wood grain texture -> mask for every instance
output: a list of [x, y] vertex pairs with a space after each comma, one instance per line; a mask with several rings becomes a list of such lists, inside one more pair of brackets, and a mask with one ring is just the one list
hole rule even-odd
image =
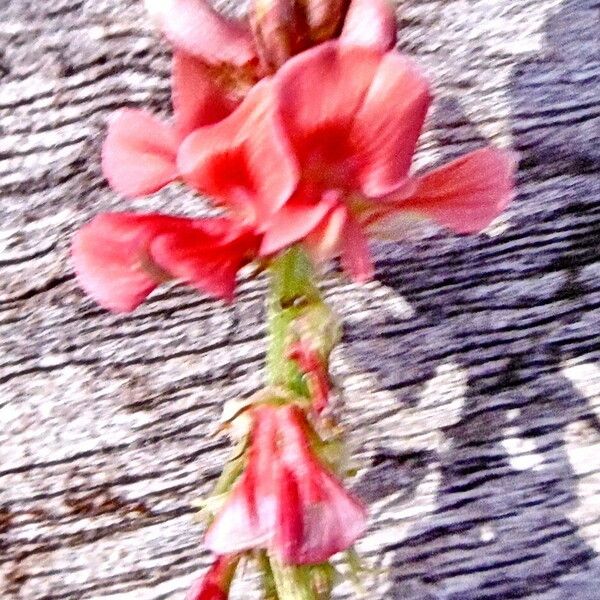
[[[454, 237], [431, 231], [421, 241], [376, 247], [378, 283], [363, 289], [329, 276], [324, 287], [346, 320], [345, 341], [335, 353], [334, 367], [347, 395], [346, 419], [360, 472], [352, 485], [371, 505], [371, 527], [359, 549], [380, 571], [368, 580], [365, 598], [409, 600], [485, 600], [489, 599], [590, 600], [600, 598], [600, 330], [600, 4], [595, 0], [409, 0], [402, 2], [400, 47], [420, 60], [436, 82], [437, 100], [418, 157], [421, 167], [492, 142], [520, 151], [519, 197], [502, 220], [480, 237]], [[227, 454], [227, 442], [212, 435], [223, 402], [251, 392], [261, 383], [264, 281], [242, 281], [239, 302], [226, 307], [179, 287], [161, 289], [133, 315], [115, 317], [99, 309], [76, 287], [67, 257], [72, 231], [101, 211], [128, 208], [193, 214], [198, 202], [175, 187], [148, 199], [127, 203], [108, 190], [99, 169], [99, 150], [108, 113], [124, 105], [146, 106], [166, 114], [169, 100], [169, 54], [143, 15], [141, 3], [124, 0], [0, 0], [0, 598], [8, 600], [152, 600], [181, 598], [193, 574], [209, 563], [191, 502], [209, 490]], [[352, 598], [352, 589], [341, 586], [337, 598]], [[253, 597], [245, 583], [236, 597]]]

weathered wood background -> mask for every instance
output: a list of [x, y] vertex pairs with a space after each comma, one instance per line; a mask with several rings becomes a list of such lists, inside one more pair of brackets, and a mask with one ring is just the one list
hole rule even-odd
[[[432, 233], [413, 243], [376, 248], [378, 284], [364, 290], [330, 276], [326, 285], [331, 300], [346, 316], [346, 338], [334, 361], [349, 398], [347, 421], [361, 470], [353, 485], [372, 507], [371, 529], [359, 549], [379, 571], [367, 581], [366, 599], [469, 600], [518, 598], [588, 600], [600, 598], [600, 264], [600, 5], [597, 0], [408, 0], [402, 3], [400, 47], [419, 58], [436, 81], [437, 99], [419, 155], [419, 164], [434, 163], [491, 141], [522, 152], [518, 198], [502, 220], [481, 236], [464, 238]], [[152, 600], [181, 598], [193, 574], [209, 563], [191, 503], [209, 489], [227, 453], [226, 441], [211, 436], [223, 402], [255, 389], [261, 380], [263, 282], [243, 281], [238, 304], [223, 306], [179, 287], [161, 290], [131, 316], [112, 316], [99, 309], [76, 287], [68, 260], [69, 237], [79, 225], [108, 208], [194, 212], [195, 201], [175, 188], [129, 205], [108, 190], [99, 170], [99, 151], [108, 112], [127, 104], [168, 111], [169, 54], [145, 18], [140, 2], [124, 0], [0, 0], [0, 598], [8, 600]], [[338, 598], [351, 598], [352, 590], [341, 587]]]

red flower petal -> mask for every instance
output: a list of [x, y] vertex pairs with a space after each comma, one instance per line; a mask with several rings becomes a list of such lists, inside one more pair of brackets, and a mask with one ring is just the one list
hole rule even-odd
[[300, 163], [302, 177], [327, 189], [361, 190], [367, 196], [380, 196], [397, 187], [406, 177], [430, 100], [426, 80], [409, 59], [393, 52], [382, 55], [377, 51], [330, 41], [293, 58], [282, 67], [275, 79], [275, 94], [277, 110]]
[[304, 200], [296, 196], [285, 204], [269, 221], [262, 242], [260, 252], [263, 256], [275, 253], [305, 237], [319, 225], [334, 206], [339, 203], [339, 198], [334, 192], [324, 196], [322, 200], [316, 203]]
[[299, 408], [291, 406], [278, 407], [265, 405], [254, 409], [253, 430], [247, 470], [235, 485], [229, 497], [207, 532], [206, 542], [213, 551], [230, 553], [256, 548], [267, 548], [285, 562], [295, 564], [319, 563], [326, 560], [333, 554], [349, 547], [365, 529], [366, 513], [363, 506], [349, 494], [331, 473], [314, 458], [309, 444], [306, 419]]
[[150, 253], [154, 261], [174, 277], [183, 281], [212, 296], [230, 301], [233, 299], [237, 271], [255, 255], [258, 247], [258, 239], [254, 234], [241, 228], [234, 233], [215, 234], [215, 221], [222, 222], [224, 231], [232, 230], [234, 227], [231, 221], [223, 219], [195, 220], [190, 222], [190, 227], [183, 231], [165, 232], [154, 240], [150, 247]]
[[344, 24], [340, 39], [343, 43], [365, 47], [384, 52], [394, 47], [396, 42], [397, 24], [394, 6], [387, 0], [352, 0]]
[[[327, 560], [334, 554], [350, 547], [364, 531], [366, 527], [366, 511], [363, 505], [346, 491], [341, 483], [315, 459], [310, 450], [304, 429], [305, 417], [298, 407], [289, 405], [280, 409], [277, 413], [281, 434], [287, 442], [281, 449], [282, 462], [294, 475], [297, 487], [298, 504], [301, 511], [302, 528], [278, 529], [277, 549], [283, 562], [293, 564], [316, 564]], [[285, 538], [289, 533], [301, 533], [299, 537]], [[285, 497], [282, 502], [287, 503]]]
[[114, 113], [109, 123], [108, 134], [104, 142], [102, 153], [102, 166], [104, 174], [114, 190], [128, 197], [134, 197], [153, 193], [175, 179], [177, 175], [176, 163], [177, 137], [172, 127], [143, 110], [123, 109]]
[[272, 542], [275, 547], [279, 558], [284, 562], [291, 563], [298, 552], [298, 547], [305, 534], [304, 523], [304, 512], [297, 479], [292, 471], [286, 467], [282, 467], [279, 472], [278, 483], [278, 497], [276, 521], [277, 525], [275, 534]]
[[412, 196], [405, 200], [400, 200], [396, 205], [397, 210], [419, 213], [458, 233], [471, 233], [479, 231], [488, 225], [510, 202], [514, 194], [514, 177], [518, 159], [515, 153], [492, 148], [486, 148], [471, 153], [415, 179], [417, 186]]
[[362, 504], [352, 497], [334, 477], [324, 471], [317, 471], [308, 482], [299, 478], [300, 489], [317, 484], [322, 498], [315, 502], [304, 502], [302, 538], [285, 543], [279, 542], [282, 549], [281, 558], [283, 562], [290, 564], [314, 564], [326, 561], [333, 555], [350, 547], [366, 530], [366, 511]]
[[216, 553], [234, 553], [254, 548], [263, 548], [267, 546], [275, 531], [278, 511], [278, 502], [277, 489], [280, 469], [276, 453], [276, 422], [272, 407], [263, 406], [253, 409], [253, 423], [252, 438], [247, 469], [234, 486], [224, 506], [216, 516], [206, 533], [205, 540], [207, 547]]
[[175, 125], [181, 139], [199, 127], [216, 123], [230, 114], [240, 102], [229, 93], [224, 84], [218, 79], [213, 70], [200, 60], [185, 52], [176, 51], [173, 58], [172, 77], [172, 96], [175, 118]]
[[284, 127], [301, 164], [303, 176], [312, 180], [321, 181], [328, 187], [347, 187], [351, 185], [355, 167], [354, 148], [350, 145], [348, 132], [368, 90], [380, 60], [378, 53], [333, 42], [324, 43], [289, 60], [280, 70], [275, 78], [275, 91], [276, 105]]
[[297, 172], [295, 163], [289, 152], [286, 141], [274, 119], [271, 108], [271, 86], [269, 80], [263, 80], [255, 85], [239, 107], [228, 117], [217, 124], [199, 129], [186, 138], [179, 150], [178, 161], [179, 170], [188, 183], [226, 205], [243, 221], [260, 227], [265, 225], [265, 220], [288, 200], [297, 183]]
[[389, 52], [383, 56], [366, 95], [354, 121], [351, 137], [355, 146], [360, 149], [357, 159], [359, 174], [360, 188], [366, 196], [382, 196], [403, 183], [409, 171], [418, 138], [421, 132], [430, 100], [427, 81], [413, 62], [409, 59], [395, 52]]
[[210, 64], [231, 63], [239, 67], [256, 60], [256, 54], [249, 28], [239, 21], [227, 18], [219, 13], [206, 0], [144, 0], [150, 14], [174, 46], [198, 57]]
[[116, 312], [132, 311], [160, 283], [172, 277], [179, 278], [214, 296], [227, 298], [231, 296], [237, 270], [253, 247], [258, 246], [255, 237], [245, 232], [231, 234], [224, 219], [202, 219], [194, 220], [153, 214], [141, 215], [126, 213], [112, 213], [98, 216], [80, 230], [74, 237], [72, 251], [74, 266], [82, 287], [103, 307]]
[[185, 600], [226, 600], [229, 596], [229, 588], [239, 560], [239, 556], [219, 556], [204, 575], [196, 580], [187, 592]]
[[155, 215], [144, 218], [136, 214], [100, 214], [77, 232], [73, 240], [72, 251], [72, 258], [77, 276], [81, 285], [92, 298], [105, 308], [117, 312], [127, 312], [137, 307], [161, 281], [144, 268], [144, 264], [148, 262], [147, 249], [155, 234], [172, 220], [168, 217]]

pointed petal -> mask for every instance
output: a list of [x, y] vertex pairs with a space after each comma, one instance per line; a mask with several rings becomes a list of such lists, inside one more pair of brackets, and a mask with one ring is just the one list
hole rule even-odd
[[318, 227], [325, 217], [338, 202], [337, 196], [325, 195], [320, 202], [314, 203], [296, 197], [286, 203], [269, 221], [262, 242], [260, 252], [263, 257], [279, 251], [302, 239]]
[[205, 0], [145, 0], [146, 7], [150, 15], [174, 46], [196, 56], [209, 64], [230, 63], [237, 66], [243, 66], [255, 60], [256, 54], [249, 29], [239, 21], [227, 18], [219, 13]]
[[382, 196], [401, 184], [407, 175], [430, 102], [430, 98], [427, 80], [411, 60], [395, 52], [389, 52], [382, 58], [363, 103], [355, 118], [353, 128], [350, 135], [354, 145], [358, 148], [357, 156], [359, 187], [366, 196]]
[[298, 176], [295, 162], [289, 151], [285, 137], [275, 120], [271, 108], [271, 86], [269, 80], [263, 80], [254, 86], [241, 105], [228, 117], [217, 124], [199, 129], [186, 138], [180, 148], [178, 159], [178, 166], [182, 175], [188, 183], [231, 209], [243, 222], [261, 227], [270, 216], [288, 200], [296, 185]]
[[397, 204], [398, 210], [418, 213], [431, 219], [457, 233], [471, 233], [479, 231], [485, 227], [504, 210], [514, 196], [514, 178], [519, 158], [515, 153], [492, 148], [486, 148], [471, 153], [415, 179], [417, 186], [413, 196]]
[[77, 232], [73, 240], [72, 249], [72, 259], [79, 282], [86, 292], [103, 307], [115, 312], [127, 312], [132, 310], [142, 302], [145, 298], [162, 280], [147, 269], [149, 245], [158, 232], [168, 226], [176, 226], [178, 220], [158, 215], [140, 216], [126, 213], [100, 214]]
[[394, 47], [396, 42], [397, 24], [394, 7], [389, 0], [352, 0], [344, 24], [340, 37], [340, 41], [347, 44], [365, 47], [384, 52]]
[[109, 123], [108, 132], [102, 151], [102, 164], [103, 172], [111, 187], [120, 194], [129, 197], [143, 196], [155, 192], [172, 181], [177, 177], [176, 161], [177, 145], [177, 137], [173, 129], [146, 111], [131, 109], [123, 109], [113, 114]]
[[239, 100], [231, 95], [223, 83], [205, 63], [191, 55], [181, 51], [176, 51], [173, 58], [172, 79], [172, 96], [175, 118], [175, 124], [178, 134], [182, 138], [201, 126], [209, 125], [218, 122], [230, 114], [239, 103]]

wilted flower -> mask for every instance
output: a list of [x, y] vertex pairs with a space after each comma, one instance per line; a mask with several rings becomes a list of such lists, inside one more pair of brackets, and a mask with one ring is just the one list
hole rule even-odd
[[406, 223], [400, 218], [416, 213], [462, 234], [481, 230], [506, 206], [513, 194], [514, 154], [495, 149], [480, 150], [420, 177], [409, 176], [409, 169], [430, 101], [428, 83], [418, 68], [406, 57], [394, 52], [385, 53], [330, 41], [287, 61], [274, 79], [276, 111], [300, 169], [300, 180], [295, 192], [270, 222], [262, 242], [261, 252], [266, 256], [302, 239], [315, 257], [325, 259], [341, 253], [343, 266], [355, 279], [362, 281], [372, 277], [372, 267], [367, 244], [367, 234], [402, 235]]
[[287, 564], [311, 564], [326, 561], [330, 556], [351, 546], [365, 529], [366, 513], [361, 503], [349, 494], [329, 469], [317, 458], [311, 445], [309, 425], [301, 409], [293, 405], [280, 406], [262, 405], [252, 409], [253, 422], [247, 468], [233, 488], [223, 507], [216, 516], [207, 533], [206, 541], [209, 548], [218, 553], [233, 553], [256, 548], [265, 548], [278, 559]]
[[229, 596], [229, 591], [232, 579], [239, 561], [239, 557], [234, 555], [218, 556], [215, 561], [204, 575], [196, 580], [188, 591], [185, 600], [227, 600]]

